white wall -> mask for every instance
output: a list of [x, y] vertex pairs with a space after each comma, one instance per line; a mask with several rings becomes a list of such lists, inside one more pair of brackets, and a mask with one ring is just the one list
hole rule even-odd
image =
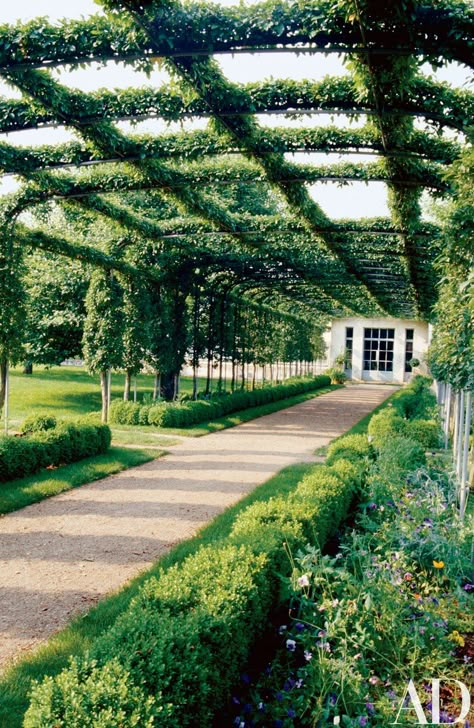
[[[405, 329], [414, 329], [413, 358], [419, 359], [422, 364], [415, 370], [426, 374], [426, 366], [423, 362], [428, 345], [428, 324], [420, 321], [385, 318], [364, 319], [355, 317], [333, 320], [331, 325], [330, 360], [332, 366], [335, 358], [345, 350], [346, 334], [346, 327], [353, 327], [353, 360], [352, 379], [380, 382], [402, 382], [410, 377], [404, 373], [405, 356]], [[395, 328], [393, 372], [363, 371], [363, 358], [364, 328]]]

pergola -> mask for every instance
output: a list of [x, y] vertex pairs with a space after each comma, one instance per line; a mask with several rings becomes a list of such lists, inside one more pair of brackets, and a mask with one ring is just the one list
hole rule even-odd
[[[38, 247], [136, 277], [159, 281], [161, 269], [140, 264], [139, 246], [147, 239], [169, 254], [222, 270], [240, 270], [243, 278], [254, 278], [253, 291], [301, 312], [308, 307], [326, 317], [350, 313], [428, 319], [436, 296], [437, 275], [432, 265], [443, 243], [438, 227], [421, 219], [420, 200], [423, 189], [440, 196], [451, 192], [444, 170], [458, 157], [474, 113], [474, 94], [424, 76], [419, 67], [426, 61], [435, 67], [450, 62], [472, 66], [473, 7], [462, 1], [417, 0], [279, 1], [224, 7], [206, 2], [103, 0], [107, 13], [84, 19], [50, 24], [44, 19], [0, 28], [0, 71], [5, 81], [21, 91], [21, 99], [0, 99], [0, 132], [5, 133], [59, 126], [74, 130], [78, 141], [38, 147], [15, 146], [4, 140], [0, 144], [0, 167], [5, 175], [18, 175], [23, 182], [18, 192], [5, 196], [2, 209], [4, 271], [24, 247]], [[215, 58], [223, 54], [308, 54], [317, 64], [323, 55], [338, 54], [347, 59], [351, 74], [314, 81], [271, 80], [242, 84], [228, 81]], [[49, 200], [75, 206], [119, 223], [124, 229], [115, 249], [105, 251], [17, 222], [19, 214]], [[390, 218], [332, 221], [307, 189], [311, 183], [325, 182], [382, 181], [388, 186]], [[87, 93], [64, 86], [54, 77], [54, 69], [101, 65], [119, 61], [143, 72], [164, 64], [172, 80], [162, 86]], [[127, 120], [134, 122], [152, 118], [170, 121], [209, 119], [206, 129], [152, 134], [125, 133], [116, 122]], [[256, 214], [252, 207], [229, 211], [224, 192], [237, 186], [247, 189], [247, 200], [262, 190], [275, 202], [278, 214]], [[360, 126], [265, 126], [260, 119], [312, 118], [323, 114], [365, 119]], [[371, 162], [297, 163], [287, 157], [297, 153], [372, 154]], [[170, 218], [160, 208], [160, 199], [173, 201], [180, 213]], [[146, 201], [152, 190], [154, 205], [136, 207], [137, 193]]]

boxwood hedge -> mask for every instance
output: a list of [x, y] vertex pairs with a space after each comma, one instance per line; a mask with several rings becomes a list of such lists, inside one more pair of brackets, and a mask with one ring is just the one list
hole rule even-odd
[[111, 432], [109, 427], [105, 425], [76, 422], [78, 423], [57, 423], [55, 427], [47, 429], [39, 428], [36, 431], [29, 429], [29, 434], [22, 436], [0, 435], [0, 482], [8, 481], [35, 473], [42, 468], [75, 462], [107, 451], [111, 441]]
[[110, 412], [110, 419], [112, 423], [125, 425], [150, 425], [160, 427], [167, 427], [180, 428], [219, 418], [244, 409], [282, 400], [296, 395], [325, 387], [330, 384], [330, 379], [326, 374], [313, 377], [291, 380], [282, 384], [249, 391], [241, 391], [214, 397], [208, 400], [203, 400], [179, 402], [165, 402], [146, 404], [116, 400], [112, 402]]

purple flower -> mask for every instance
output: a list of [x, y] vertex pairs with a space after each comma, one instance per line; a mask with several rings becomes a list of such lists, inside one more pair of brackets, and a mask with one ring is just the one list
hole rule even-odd
[[359, 725], [364, 727], [367, 726], [367, 717], [365, 716], [360, 716], [358, 721]]
[[329, 696], [329, 705], [331, 706], [335, 706], [337, 702], [337, 695], [334, 693], [330, 693]]
[[274, 728], [283, 728], [283, 721], [280, 719], [276, 719], [274, 722]]
[[309, 586], [309, 580], [308, 575], [305, 574], [303, 575], [297, 579], [297, 582], [300, 587], [305, 587]]
[[237, 705], [240, 705], [240, 700], [235, 696], [233, 696], [232, 699], [233, 703]]
[[289, 708], [287, 712], [288, 717], [292, 718], [296, 717], [296, 712], [291, 708]]
[[312, 653], [307, 650], [305, 650], [304, 653], [304, 657], [306, 661], [310, 661], [312, 659], [313, 655]]
[[281, 702], [283, 699], [283, 695], [281, 691], [278, 691], [275, 696], [278, 701]]
[[366, 709], [369, 714], [374, 714], [375, 710], [374, 706], [371, 702], [367, 702], [365, 705]]
[[374, 502], [372, 502], [368, 504], [368, 509], [372, 510], [376, 510], [377, 508], [377, 504]]
[[295, 640], [289, 639], [287, 639], [286, 642], [286, 647], [289, 651], [294, 652], [296, 648], [296, 644]]
[[468, 592], [474, 590], [474, 585], [470, 583], [466, 583], [463, 587], [464, 590]]
[[295, 629], [299, 632], [303, 631], [305, 629], [305, 625], [299, 622], [295, 624]]
[[245, 673], [241, 675], [241, 680], [246, 684], [250, 684], [251, 681], [249, 676]]

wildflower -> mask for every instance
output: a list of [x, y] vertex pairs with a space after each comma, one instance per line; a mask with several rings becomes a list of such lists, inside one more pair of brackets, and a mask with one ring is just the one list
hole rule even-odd
[[307, 574], [305, 574], [303, 575], [297, 579], [297, 582], [300, 587], [305, 587], [309, 586], [309, 579]]
[[316, 643], [316, 645], [317, 647], [327, 652], [331, 652], [331, 648], [329, 644], [329, 643], [322, 640], [321, 640]]
[[332, 603], [332, 607], [335, 608], [339, 605], [339, 601], [338, 599], [334, 599]]
[[368, 509], [371, 510], [376, 510], [377, 508], [377, 504], [374, 502], [372, 502], [368, 504]]
[[278, 701], [281, 702], [283, 699], [283, 695], [281, 691], [278, 691], [275, 696]]
[[378, 677], [374, 675], [369, 678], [369, 683], [373, 685], [377, 685], [379, 681], [379, 679]]
[[279, 628], [279, 633], [280, 635], [284, 633], [287, 629], [287, 625], [281, 625]]
[[456, 630], [455, 630], [447, 637], [450, 641], [454, 642], [462, 647], [465, 645], [465, 641], [462, 635]]
[[433, 560], [433, 564], [434, 568], [439, 569], [443, 569], [445, 565], [443, 561], [439, 561]]
[[274, 722], [274, 728], [283, 728], [283, 721], [280, 719], [276, 719]]
[[302, 632], [305, 628], [305, 625], [299, 622], [297, 624], [296, 622], [295, 628], [298, 632]]
[[367, 702], [365, 705], [366, 709], [369, 714], [374, 714], [375, 710], [374, 706], [371, 702]]
[[250, 684], [251, 681], [249, 676], [245, 673], [241, 675], [241, 680], [246, 684]]
[[367, 726], [367, 717], [365, 716], [360, 716], [358, 722], [360, 726]]
[[406, 572], [403, 577], [404, 580], [407, 581], [412, 581], [413, 579], [413, 575], [411, 573], [407, 572]]
[[286, 642], [286, 646], [289, 651], [294, 652], [296, 648], [296, 644], [295, 640], [289, 639], [287, 639]]
[[300, 678], [296, 681], [295, 686], [297, 688], [301, 688], [304, 682], [302, 678]]
[[466, 583], [463, 587], [464, 590], [468, 592], [474, 590], [474, 585], [469, 583]]
[[312, 653], [307, 650], [304, 651], [304, 656], [305, 660], [309, 662], [312, 659], [313, 655]]
[[262, 702], [260, 702], [257, 707], [258, 707], [258, 710], [262, 712], [265, 711], [265, 704]]
[[296, 712], [291, 708], [290, 707], [287, 711], [287, 713], [288, 717], [292, 718], [296, 717]]

